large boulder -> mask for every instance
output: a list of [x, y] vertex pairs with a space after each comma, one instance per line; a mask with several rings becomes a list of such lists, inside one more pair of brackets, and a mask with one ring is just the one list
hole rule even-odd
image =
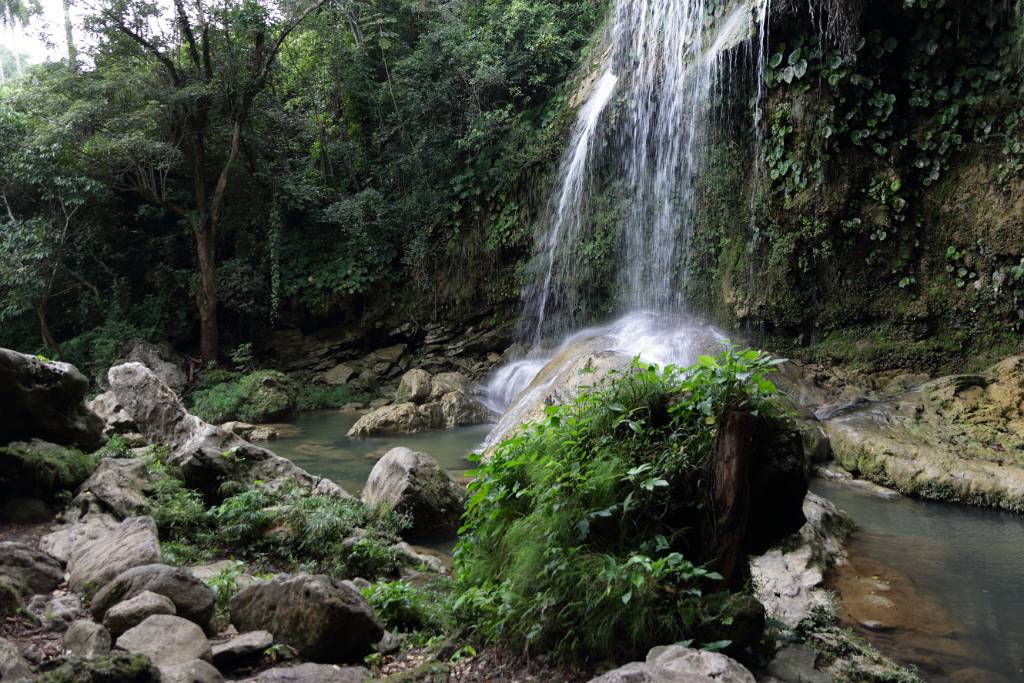
[[753, 675], [739, 663], [723, 654], [688, 648], [681, 645], [673, 645], [653, 648], [648, 654], [645, 662], [634, 662], [591, 679], [590, 683], [756, 683]]
[[150, 516], [128, 518], [109, 531], [74, 547], [68, 560], [68, 588], [77, 592], [100, 589], [124, 571], [133, 567], [160, 562], [160, 550], [156, 525]]
[[69, 511], [74, 518], [72, 522], [58, 528], [40, 539], [40, 548], [62, 562], [67, 563], [79, 548], [109, 533], [119, 525], [122, 521], [110, 514], [88, 510], [82, 511], [73, 508]]
[[278, 641], [294, 647], [304, 658], [317, 662], [333, 663], [359, 660], [371, 652], [373, 647], [383, 636], [384, 630], [374, 611], [358, 591], [351, 586], [326, 576], [301, 574], [293, 576], [281, 575], [269, 581], [261, 582], [240, 591], [230, 599], [231, 623], [241, 631], [264, 630], [271, 632]]
[[893, 398], [877, 401], [861, 400], [820, 412], [837, 462], [855, 474], [908, 495], [1024, 511], [1024, 357], [1010, 357], [978, 375], [956, 375], [933, 380]]
[[755, 595], [764, 606], [768, 616], [793, 629], [816, 610], [827, 607], [832, 599], [824, 581], [830, 569], [845, 562], [846, 555], [842, 545], [854, 527], [852, 521], [831, 502], [813, 493], [807, 493], [803, 507], [806, 523], [793, 538], [761, 555], [750, 558], [749, 565]]
[[102, 420], [85, 406], [85, 400], [89, 387], [87, 378], [70, 364], [48, 361], [0, 347], [0, 405], [5, 406], [0, 416], [0, 444], [36, 437], [62, 445], [72, 445], [91, 452], [104, 444]]
[[87, 619], [81, 619], [72, 623], [65, 634], [62, 643], [63, 652], [77, 657], [93, 657], [104, 654], [110, 651], [112, 642], [110, 632], [102, 625]]
[[151, 513], [151, 506], [148, 496], [154, 492], [154, 483], [143, 460], [119, 458], [104, 458], [91, 476], [81, 486], [76, 497], [72, 502], [72, 507], [83, 509], [94, 503], [98, 503], [100, 511], [109, 512], [119, 519]]
[[13, 442], [0, 447], [0, 502], [17, 497], [26, 497], [49, 501], [53, 501], [66, 492], [75, 490], [96, 468], [96, 458], [73, 448], [69, 448], [38, 439], [32, 439], [26, 442]]
[[107, 391], [98, 395], [86, 405], [104, 421], [104, 435], [108, 437], [119, 434], [124, 434], [137, 431], [137, 427], [131, 417], [118, 402], [113, 392]]
[[396, 401], [400, 403], [406, 402], [421, 403], [428, 399], [431, 394], [431, 377], [429, 373], [421, 369], [412, 369], [403, 374], [400, 381], [396, 396]]
[[211, 647], [202, 629], [192, 622], [177, 616], [157, 614], [149, 617], [140, 624], [121, 635], [116, 641], [116, 647], [129, 652], [145, 655], [161, 670], [190, 662], [196, 659], [210, 661], [212, 656]]
[[342, 386], [347, 384], [352, 378], [355, 373], [355, 369], [348, 365], [344, 364], [339, 364], [319, 376], [320, 381], [331, 386]]
[[187, 412], [175, 394], [156, 375], [139, 363], [129, 363], [111, 368], [109, 375], [111, 388], [120, 403], [133, 418], [149, 441], [168, 445], [173, 452], [168, 462], [179, 468], [186, 484], [211, 496], [216, 495], [221, 483], [231, 479], [250, 486], [260, 482], [272, 487], [290, 481], [316, 493], [344, 497], [349, 495], [331, 480], [311, 475], [288, 460], [246, 441], [237, 435], [210, 424]]
[[462, 490], [436, 461], [425, 453], [413, 451], [404, 447], [398, 447], [389, 451], [375, 464], [363, 489], [362, 500], [369, 506], [383, 505], [412, 518], [412, 529], [413, 533], [457, 530], [463, 510], [464, 494]]
[[364, 437], [378, 434], [395, 433], [405, 433], [421, 431], [431, 428], [432, 422], [429, 413], [425, 413], [422, 407], [410, 402], [384, 406], [362, 416], [348, 431], [347, 436], [354, 437]]
[[0, 542], [0, 576], [5, 577], [24, 591], [26, 596], [36, 594], [49, 593], [57, 588], [64, 580], [63, 570], [59, 562], [53, 557], [26, 544], [14, 542]]
[[431, 388], [429, 400], [434, 401], [440, 400], [447, 394], [457, 391], [469, 393], [470, 389], [470, 381], [466, 376], [458, 372], [444, 372], [433, 376], [431, 380]]
[[440, 402], [445, 427], [450, 428], [486, 424], [495, 421], [495, 414], [477, 399], [464, 391], [458, 390], [445, 394]]
[[200, 659], [194, 659], [190, 661], [171, 666], [166, 666], [160, 669], [161, 677], [161, 683], [222, 683], [225, 679], [218, 669], [208, 662]]
[[92, 656], [75, 656], [53, 660], [45, 672], [36, 677], [36, 683], [67, 683], [71, 681], [78, 683], [165, 683], [156, 667], [152, 665], [147, 657], [141, 654], [114, 651], [107, 654]]
[[92, 601], [90, 608], [95, 619], [105, 621], [110, 610], [120, 603], [131, 600], [146, 592], [154, 593], [169, 599], [174, 605], [174, 614], [192, 621], [211, 632], [215, 606], [215, 595], [207, 585], [184, 569], [161, 564], [147, 564], [133, 567], [121, 573], [97, 592]]
[[[166, 342], [154, 343], [139, 339], [134, 339], [125, 343], [122, 347], [120, 357], [113, 365], [134, 362], [140, 363], [149, 369], [165, 384], [179, 396], [188, 385], [188, 376], [184, 368], [184, 359], [174, 351], [170, 344]], [[107, 377], [101, 376], [98, 383], [105, 388], [107, 387]]]

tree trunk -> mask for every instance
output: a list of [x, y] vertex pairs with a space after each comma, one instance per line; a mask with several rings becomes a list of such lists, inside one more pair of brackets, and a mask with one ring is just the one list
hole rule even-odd
[[755, 456], [755, 442], [761, 426], [760, 420], [747, 412], [733, 411], [724, 416], [717, 440], [713, 495], [715, 517], [713, 539], [718, 570], [728, 585], [736, 585], [743, 573], [743, 565], [745, 558], [745, 543], [750, 515], [750, 477], [752, 460]]
[[64, 25], [66, 38], [69, 66], [73, 71], [77, 71], [77, 50], [74, 42], [73, 27], [71, 20], [70, 7], [70, 0], [63, 0]]
[[215, 230], [211, 219], [207, 218], [202, 224], [194, 229], [196, 239], [200, 281], [197, 298], [200, 320], [200, 353], [204, 361], [216, 361], [218, 357], [218, 336], [215, 247]]
[[37, 302], [36, 307], [36, 311], [43, 343], [45, 347], [54, 350], [58, 358], [63, 359], [63, 355], [61, 350], [49, 327], [46, 311], [47, 302], [47, 298], [44, 297]]

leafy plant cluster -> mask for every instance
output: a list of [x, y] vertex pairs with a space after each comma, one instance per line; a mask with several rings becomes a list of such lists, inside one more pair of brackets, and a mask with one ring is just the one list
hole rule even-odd
[[566, 406], [547, 408], [546, 417], [507, 440], [476, 471], [454, 560], [459, 596], [456, 606], [483, 638], [528, 651], [578, 656], [613, 653], [624, 658], [642, 652], [654, 644], [694, 638], [694, 626], [704, 617], [701, 597], [718, 589], [721, 577], [705, 565], [714, 551], [702, 543], [717, 428], [726, 410], [744, 410], [775, 417], [776, 411], [767, 400], [775, 388], [766, 377], [774, 362], [757, 352], [729, 350], [716, 358], [704, 357], [692, 368], [667, 367], [663, 370], [638, 363], [604, 387], [594, 387]]

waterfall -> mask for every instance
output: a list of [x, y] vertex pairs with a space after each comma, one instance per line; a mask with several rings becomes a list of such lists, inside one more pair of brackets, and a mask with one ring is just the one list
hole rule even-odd
[[[536, 240], [537, 252], [531, 266], [532, 280], [525, 286], [519, 338], [530, 350], [527, 358], [508, 364], [492, 377], [487, 393], [491, 407], [500, 410], [529, 385], [547, 361], [559, 355], [573, 340], [601, 338], [605, 348], [662, 363], [691, 363], [696, 352], [688, 337], [714, 338], [702, 324], [687, 316], [683, 296], [690, 274], [689, 247], [699, 221], [695, 188], [716, 105], [731, 78], [739, 45], [750, 45], [750, 62], [762, 65], [769, 0], [617, 0], [606, 37], [611, 46], [602, 71], [579, 112]], [[570, 334], [588, 321], [579, 317], [586, 304], [581, 293], [580, 265], [586, 243], [593, 235], [594, 218], [590, 212], [594, 192], [612, 184], [622, 187], [626, 195], [618, 234], [617, 281], [619, 294], [614, 304], [624, 316], [616, 322]], [[549, 340], [565, 339], [551, 351]], [[760, 97], [755, 104], [755, 116], [760, 110]]]

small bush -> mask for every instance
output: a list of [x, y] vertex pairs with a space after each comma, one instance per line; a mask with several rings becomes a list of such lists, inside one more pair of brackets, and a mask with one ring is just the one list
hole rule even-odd
[[[284, 418], [295, 410], [296, 389], [293, 382], [284, 374], [276, 371], [262, 370], [193, 391], [190, 397], [191, 411], [206, 421], [217, 424], [232, 420], [259, 423]], [[220, 376], [237, 377], [234, 373]]]
[[436, 594], [416, 587], [403, 580], [395, 581], [380, 581], [363, 590], [364, 595], [388, 629], [405, 632], [418, 631], [426, 629], [436, 629], [440, 624], [439, 609], [443, 608], [443, 601], [439, 601]]
[[738, 409], [775, 416], [775, 408], [766, 400], [775, 387], [763, 376], [775, 363], [754, 351], [739, 353], [730, 350], [715, 359], [704, 356], [694, 368], [660, 370], [635, 363], [631, 371], [614, 379], [606, 389], [585, 392], [570, 405], [548, 408], [546, 418], [503, 443], [490, 461], [481, 465], [472, 484], [455, 561], [461, 596], [455, 605], [484, 639], [503, 641], [518, 649], [581, 657], [611, 653], [636, 658], [652, 646], [690, 638], [702, 617], [701, 595], [719, 585], [721, 577], [703, 566], [714, 556], [704, 546], [715, 440], [720, 419], [728, 411]]

